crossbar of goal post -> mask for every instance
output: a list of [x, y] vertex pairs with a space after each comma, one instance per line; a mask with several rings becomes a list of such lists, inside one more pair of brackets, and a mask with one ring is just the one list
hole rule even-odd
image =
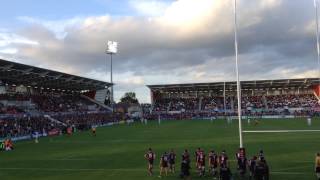
[[241, 132], [246, 133], [293, 133], [308, 132], [320, 132], [320, 130], [248, 130], [246, 131], [246, 130]]

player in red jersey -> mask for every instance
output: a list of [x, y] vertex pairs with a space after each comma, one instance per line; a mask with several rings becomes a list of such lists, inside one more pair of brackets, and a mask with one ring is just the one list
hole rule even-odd
[[237, 167], [239, 174], [243, 177], [245, 175], [247, 166], [247, 160], [245, 150], [244, 148], [239, 148], [239, 150], [237, 154], [236, 152], [236, 156], [238, 167], [238, 169]]
[[169, 166], [170, 172], [175, 173], [175, 166], [176, 154], [175, 154], [173, 149], [172, 149], [168, 156], [169, 158]]
[[198, 171], [199, 170], [198, 167], [198, 161], [201, 150], [201, 148], [197, 148], [197, 149], [194, 154], [195, 156], [195, 167]]
[[199, 172], [199, 176], [202, 177], [205, 175], [205, 154], [203, 150], [202, 149], [199, 153], [197, 161], [197, 165], [198, 165], [197, 167]]
[[219, 157], [219, 164], [220, 166], [223, 165], [226, 167], [229, 167], [228, 157], [225, 150], [224, 149]]
[[153, 174], [153, 168], [154, 160], [156, 156], [154, 152], [153, 152], [151, 148], [150, 147], [147, 153], [146, 153], [144, 157], [145, 157], [145, 158], [148, 162], [148, 172], [151, 177]]
[[217, 175], [218, 161], [218, 157], [214, 150], [210, 151], [210, 152], [208, 156], [209, 171], [210, 175], [212, 175], [214, 177], [218, 176]]

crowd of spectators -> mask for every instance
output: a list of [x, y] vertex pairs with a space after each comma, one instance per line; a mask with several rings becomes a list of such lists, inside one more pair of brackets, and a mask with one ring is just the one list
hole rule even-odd
[[1, 102], [0, 105], [0, 114], [20, 114], [25, 112], [20, 108], [15, 106], [4, 106]]
[[0, 102], [1, 100], [14, 101], [29, 101], [30, 99], [30, 95], [25, 93], [9, 93], [11, 94], [5, 93], [7, 94], [0, 94]]
[[[22, 94], [16, 93], [18, 94], [0, 94], [0, 138], [30, 136], [35, 132], [40, 133], [47, 133], [52, 130], [57, 129], [62, 132], [69, 126], [80, 128], [90, 127], [93, 125], [100, 125], [121, 120], [122, 119], [126, 119], [126, 117], [122, 117], [122, 114], [115, 113], [113, 114], [109, 111], [90, 101], [82, 97], [78, 94], [68, 94], [70, 95], [62, 94]], [[25, 104], [34, 105], [38, 113], [32, 114], [28, 111], [23, 110], [18, 106], [25, 103], [21, 103], [18, 101], [29, 101]], [[16, 101], [17, 106], [13, 105]]]
[[[313, 94], [302, 94], [298, 95], [281, 95], [259, 96], [255, 96], [243, 95], [241, 102], [242, 109], [246, 111], [251, 111], [257, 109], [261, 109], [264, 113], [269, 114], [268, 112], [276, 113], [275, 109], [279, 109], [302, 108], [307, 109], [320, 108], [318, 100]], [[190, 111], [215, 111], [219, 112], [224, 111], [224, 97], [218, 96], [214, 97], [210, 97], [188, 98], [177, 98], [156, 100], [154, 105], [153, 112], [176, 111], [183, 111], [181, 110]], [[227, 96], [226, 99], [226, 110], [237, 110], [237, 98], [233, 96]]]
[[39, 110], [46, 112], [75, 112], [75, 111], [79, 112], [83, 112], [88, 111], [88, 105], [93, 105], [93, 103], [92, 103], [78, 95], [55, 95], [52, 94], [48, 95], [32, 95], [31, 98], [34, 103], [38, 105]]
[[32, 117], [23, 116], [21, 117], [4, 117], [0, 118], [0, 138], [9, 137], [17, 137], [30, 135], [34, 132], [47, 132], [52, 129], [55, 128], [62, 126], [58, 124], [53, 122], [42, 116]]
[[266, 96], [268, 104], [268, 108], [299, 108], [304, 107], [302, 108], [315, 107], [319, 107], [319, 104], [317, 98], [312, 94], [306, 94], [302, 95], [286, 95], [270, 96]]

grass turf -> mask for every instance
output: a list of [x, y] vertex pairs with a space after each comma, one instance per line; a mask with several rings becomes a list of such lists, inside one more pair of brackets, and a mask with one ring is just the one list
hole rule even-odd
[[[16, 143], [14, 152], [0, 152], [0, 180], [7, 180], [90, 180], [94, 179], [119, 180], [147, 180], [158, 179], [159, 170], [158, 166], [160, 154], [174, 147], [177, 154], [177, 171], [179, 171], [180, 156], [186, 147], [192, 155], [197, 147], [201, 147], [207, 152], [212, 149], [220, 152], [225, 149], [231, 160], [232, 171], [236, 178], [234, 155], [239, 145], [238, 134], [238, 125], [236, 121], [229, 125], [223, 120], [218, 120], [213, 122], [200, 120], [186, 120], [184, 121], [163, 121], [160, 126], [155, 122], [149, 122], [147, 126], [137, 123], [130, 125], [120, 125], [111, 127], [97, 128], [97, 137], [91, 136], [90, 132], [79, 132], [70, 137], [65, 136], [41, 138], [39, 145], [30, 140]], [[314, 157], [316, 152], [320, 150], [320, 132], [306, 132], [302, 133], [282, 133], [244, 134], [244, 142], [249, 158], [263, 148], [270, 167], [272, 180], [279, 180], [290, 179], [294, 180], [309, 179], [315, 179], [314, 168]], [[320, 120], [313, 120], [313, 125], [309, 128], [305, 119], [289, 120], [262, 120], [258, 126], [249, 125], [245, 120], [243, 124], [245, 130], [320, 129]], [[143, 156], [148, 147], [153, 148], [157, 155], [157, 159], [155, 167], [155, 175], [151, 177], [147, 176], [146, 168], [147, 164]], [[178, 179], [178, 172], [175, 173], [161, 179]], [[193, 179], [198, 179], [192, 161], [192, 173]], [[210, 179], [206, 177], [200, 179]]]

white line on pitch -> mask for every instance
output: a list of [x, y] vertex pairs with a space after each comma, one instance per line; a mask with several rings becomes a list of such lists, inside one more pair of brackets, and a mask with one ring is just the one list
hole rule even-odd
[[284, 133], [299, 132], [320, 132], [320, 130], [266, 130], [252, 131], [248, 130], [250, 131], [241, 131], [244, 133]]

